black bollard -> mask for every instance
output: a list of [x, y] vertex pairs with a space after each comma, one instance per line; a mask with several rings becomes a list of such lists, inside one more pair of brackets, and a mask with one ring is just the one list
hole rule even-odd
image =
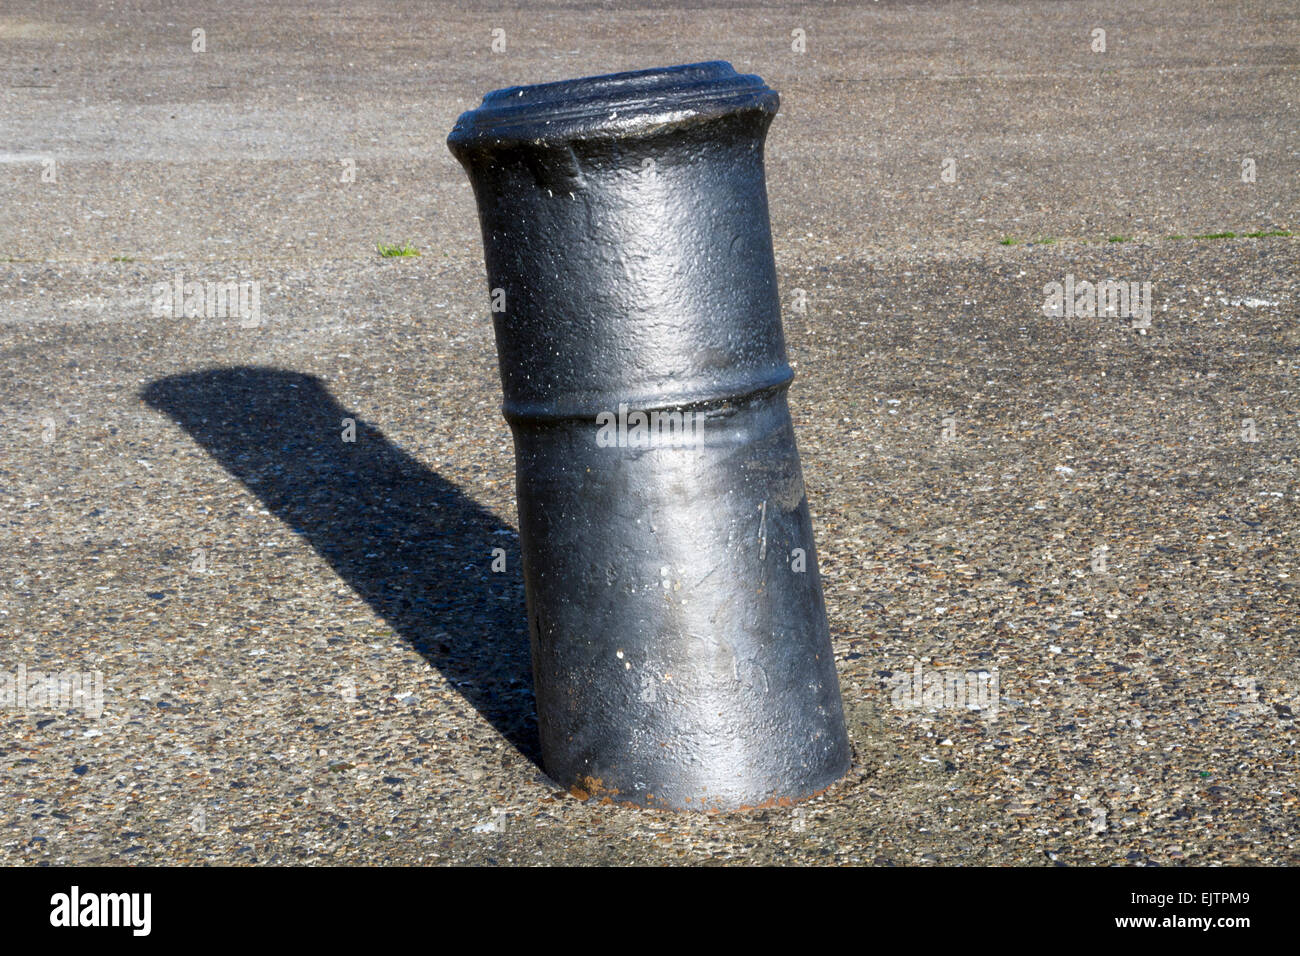
[[785, 355], [766, 195], [762, 147], [779, 98], [761, 79], [713, 62], [498, 90], [460, 117], [447, 142], [472, 181], [479, 211], [507, 418], [515, 439], [519, 525], [543, 763], [553, 780], [578, 792], [648, 806], [709, 810], [785, 803], [820, 791], [847, 772], [850, 758], [803, 482], [785, 393], [793, 375]]

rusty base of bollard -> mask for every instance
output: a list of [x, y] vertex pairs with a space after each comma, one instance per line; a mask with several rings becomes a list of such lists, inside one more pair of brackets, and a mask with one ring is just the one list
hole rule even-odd
[[560, 785], [638, 805], [707, 810], [783, 803], [819, 792], [847, 772], [850, 758], [801, 470], [785, 394], [793, 374], [786, 359], [766, 198], [762, 145], [779, 99], [758, 77], [738, 74], [726, 63], [705, 63], [495, 91], [458, 121], [447, 142], [469, 173], [479, 208], [507, 418], [514, 432], [521, 543], [544, 768]]

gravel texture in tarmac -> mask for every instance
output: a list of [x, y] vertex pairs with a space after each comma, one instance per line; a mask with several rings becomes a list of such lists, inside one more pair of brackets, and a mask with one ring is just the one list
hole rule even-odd
[[[0, 698], [0, 863], [492, 863], [1297, 864], [1300, 619], [1296, 599], [1300, 434], [1297, 99], [1300, 10], [1291, 2], [692, 4], [536, 3], [507, 7], [399, 2], [103, 5], [9, 0], [0, 11], [0, 681], [40, 672], [91, 675], [77, 704]], [[538, 770], [508, 429], [503, 419], [473, 196], [443, 141], [457, 115], [499, 86], [707, 59], [761, 74], [783, 97], [766, 151], [774, 237], [794, 382], [791, 395], [856, 765], [842, 782], [800, 806], [721, 815], [630, 810], [556, 790]], [[182, 280], [256, 284], [258, 318], [159, 315], [157, 287]], [[1150, 315], [1044, 315], [1049, 283], [1149, 282]], [[381, 259], [376, 243], [411, 243], [419, 256]]]

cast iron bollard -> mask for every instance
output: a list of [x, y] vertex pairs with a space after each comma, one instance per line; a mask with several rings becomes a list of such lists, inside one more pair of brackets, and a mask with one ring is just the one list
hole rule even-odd
[[480, 216], [507, 419], [515, 439], [520, 538], [544, 769], [560, 785], [640, 805], [707, 810], [780, 803], [820, 791], [848, 771], [850, 757], [802, 478], [786, 397], [791, 375], [783, 341], [763, 167], [763, 143], [779, 99], [760, 79], [714, 62], [498, 90], [460, 117], [447, 142], [472, 179]]

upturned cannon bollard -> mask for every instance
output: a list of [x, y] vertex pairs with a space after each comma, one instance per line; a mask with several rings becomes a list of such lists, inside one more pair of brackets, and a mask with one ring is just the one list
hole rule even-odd
[[479, 211], [507, 419], [515, 442], [520, 537], [543, 765], [550, 778], [575, 792], [648, 806], [709, 810], [784, 803], [822, 790], [848, 771], [850, 756], [803, 482], [786, 396], [792, 373], [785, 354], [766, 195], [762, 146], [779, 98], [761, 79], [714, 62], [498, 90], [460, 117], [447, 141], [472, 181]]

